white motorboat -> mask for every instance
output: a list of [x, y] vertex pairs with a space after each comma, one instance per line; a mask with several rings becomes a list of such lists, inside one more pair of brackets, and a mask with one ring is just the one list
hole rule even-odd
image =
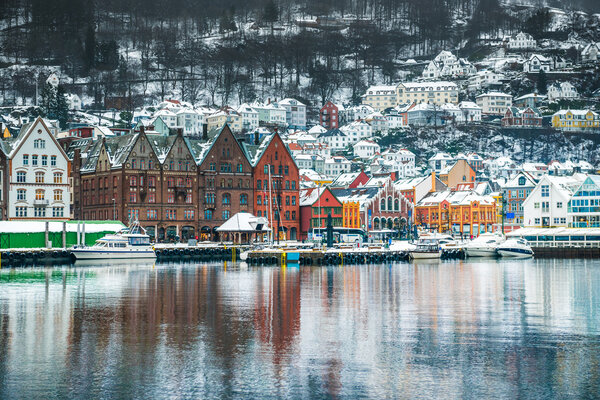
[[497, 250], [498, 246], [503, 243], [505, 239], [502, 235], [493, 233], [484, 233], [479, 236], [466, 244], [465, 243], [464, 249], [467, 256], [472, 257], [495, 257], [498, 255]]
[[416, 243], [416, 248], [409, 251], [409, 257], [412, 259], [440, 259], [442, 252], [442, 246], [449, 244], [453, 241], [452, 237], [448, 235], [432, 234], [423, 234]]
[[71, 251], [74, 256], [77, 260], [112, 259], [156, 259], [156, 254], [153, 247], [150, 243], [150, 238], [145, 231], [138, 223], [134, 223], [128, 228], [122, 230], [114, 234], [110, 234], [98, 239], [94, 245], [90, 246], [74, 247]]
[[531, 257], [535, 254], [532, 249], [526, 240], [522, 238], [516, 239], [510, 239], [498, 246], [497, 251], [500, 256], [504, 257], [523, 258]]

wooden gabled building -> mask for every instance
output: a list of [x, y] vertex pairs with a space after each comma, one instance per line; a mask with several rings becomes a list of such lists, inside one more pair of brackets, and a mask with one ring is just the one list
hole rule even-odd
[[73, 155], [74, 203], [78, 209], [76, 218], [88, 220], [119, 220], [126, 223], [133, 219], [139, 220], [141, 226], [158, 241], [166, 241], [196, 237], [198, 206], [196, 201], [198, 189], [197, 167], [191, 145], [180, 132], [172, 136], [146, 135], [143, 129], [139, 133], [119, 137], [105, 138], [96, 142], [88, 149], [85, 159], [81, 159], [81, 152], [77, 148]]
[[204, 240], [218, 240], [217, 228], [238, 212], [253, 212], [252, 206], [254, 199], [252, 173], [252, 166], [248, 158], [246, 150], [233, 134], [228, 125], [224, 125], [216, 134], [211, 144], [202, 152], [198, 164], [198, 175], [199, 185], [198, 196], [199, 214], [198, 218], [200, 238]]

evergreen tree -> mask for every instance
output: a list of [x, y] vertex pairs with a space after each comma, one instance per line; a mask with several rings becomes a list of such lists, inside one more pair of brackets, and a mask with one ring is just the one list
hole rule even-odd
[[273, 32], [273, 26], [274, 22], [278, 21], [279, 17], [279, 13], [278, 8], [274, 1], [275, 0], [268, 0], [267, 4], [265, 6], [263, 13], [263, 17], [264, 21], [270, 23], [272, 34]]
[[545, 71], [541, 70], [538, 74], [537, 87], [538, 92], [541, 94], [546, 94], [547, 90], [547, 77]]
[[51, 83], [46, 83], [42, 90], [40, 107], [43, 113], [43, 116], [53, 119], [56, 119], [56, 114], [55, 114], [57, 107], [56, 103], [57, 95], [57, 89]]
[[55, 100], [56, 108], [55, 113], [58, 120], [62, 129], [66, 129], [69, 116], [68, 102], [64, 88], [62, 86], [58, 86], [56, 93], [56, 102]]
[[84, 64], [87, 72], [88, 71], [95, 66], [96, 54], [97, 50], [97, 46], [94, 29], [92, 25], [89, 25], [86, 34], [84, 48]]

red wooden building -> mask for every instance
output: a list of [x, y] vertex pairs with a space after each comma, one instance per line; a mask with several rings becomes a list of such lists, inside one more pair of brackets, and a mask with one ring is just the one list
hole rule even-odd
[[327, 101], [324, 106], [320, 109], [319, 116], [319, 124], [329, 130], [335, 129], [339, 127], [339, 108], [335, 104], [330, 101]]
[[300, 226], [299, 203], [299, 171], [289, 150], [276, 131], [274, 134], [265, 138], [259, 147], [254, 158], [253, 176], [254, 180], [254, 215], [269, 218], [269, 224], [273, 227], [275, 239], [298, 240]]
[[308, 233], [314, 228], [323, 228], [327, 227], [327, 221], [328, 215], [332, 215], [332, 227], [343, 227], [343, 205], [327, 187], [320, 187], [318, 188], [311, 188], [300, 190], [300, 239], [304, 240], [308, 238]]

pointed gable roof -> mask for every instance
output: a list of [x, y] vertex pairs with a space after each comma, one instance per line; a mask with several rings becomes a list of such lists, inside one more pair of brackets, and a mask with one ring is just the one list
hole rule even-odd
[[69, 158], [64, 150], [60, 144], [51, 132], [47, 126], [45, 122], [41, 117], [37, 117], [37, 118], [34, 122], [23, 125], [17, 137], [14, 141], [8, 142], [6, 143], [11, 145], [11, 149], [8, 155], [11, 160], [15, 156], [27, 139], [32, 133], [36, 128], [42, 128], [47, 134], [57, 147], [60, 153], [64, 156], [67, 161]]
[[209, 153], [211, 152], [215, 144], [221, 135], [228, 135], [238, 147], [252, 168], [253, 164], [248, 153], [247, 148], [240, 143], [231, 130], [228, 125], [229, 124], [224, 124], [216, 133], [209, 146], [205, 146], [199, 158], [197, 164], [201, 167]]
[[282, 144], [284, 148], [287, 152], [293, 164], [297, 167], [297, 165], [291, 151], [288, 146], [283, 140], [277, 130], [273, 134], [268, 136], [263, 139], [263, 141], [258, 148], [252, 159], [251, 164], [254, 168], [259, 163], [266, 151], [273, 142], [274, 140], [278, 140]]

